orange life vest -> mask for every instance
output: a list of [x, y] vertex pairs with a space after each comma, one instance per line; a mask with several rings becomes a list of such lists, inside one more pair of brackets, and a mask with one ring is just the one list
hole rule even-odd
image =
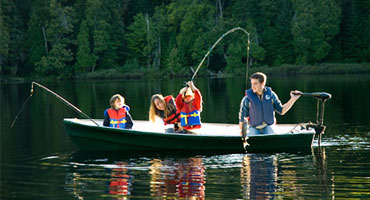
[[184, 105], [181, 110], [181, 126], [185, 128], [185, 129], [200, 128], [201, 124], [200, 115], [200, 111], [196, 109], [192, 102], [188, 104], [186, 103], [184, 103]]
[[[165, 125], [169, 124], [173, 124], [180, 121], [180, 113], [176, 108], [176, 111], [171, 113], [169, 117], [164, 118], [164, 123]], [[167, 96], [163, 99], [166, 101], [167, 105], [173, 97], [172, 95], [168, 95], [170, 96]]]
[[127, 121], [126, 120], [126, 107], [124, 107], [117, 110], [116, 110], [112, 108], [106, 110], [106, 111], [108, 114], [110, 119], [109, 124], [110, 127], [119, 128], [125, 128], [126, 126]]

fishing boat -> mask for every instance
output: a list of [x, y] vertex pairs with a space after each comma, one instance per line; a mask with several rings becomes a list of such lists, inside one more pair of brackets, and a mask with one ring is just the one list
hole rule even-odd
[[161, 127], [159, 128], [148, 121], [135, 121], [132, 129], [120, 129], [102, 126], [104, 120], [90, 119], [64, 119], [64, 125], [68, 134], [80, 150], [95, 151], [186, 151], [222, 153], [265, 152], [269, 152], [286, 151], [302, 149], [307, 150], [312, 146], [315, 135], [318, 135], [318, 143], [320, 146], [321, 137], [326, 128], [323, 123], [325, 101], [331, 98], [331, 94], [323, 92], [318, 92], [314, 93], [300, 93], [296, 95], [309, 96], [317, 99], [317, 114], [316, 123], [296, 124], [280, 124], [274, 125], [275, 132], [271, 134], [248, 135], [247, 129], [243, 128], [242, 135], [240, 135], [239, 124], [202, 123], [202, 128], [195, 132], [187, 133], [178, 133], [173, 131], [173, 127]]
[[261, 152], [267, 152], [286, 151], [304, 149], [310, 149], [314, 138], [315, 132], [314, 128], [303, 126], [305, 125], [286, 124], [276, 125], [277, 133], [251, 136], [246, 140], [248, 144], [244, 143], [240, 134], [239, 125], [235, 124], [203, 123], [200, 130], [191, 134], [187, 133], [175, 133], [172, 128], [159, 129], [155, 127], [148, 121], [134, 121], [134, 125], [133, 129], [120, 129], [102, 126], [102, 120], [94, 120], [98, 125], [87, 119], [64, 119], [64, 125], [67, 133], [80, 150], [87, 151], [133, 151], [137, 152], [158, 151], [192, 151], [197, 152], [230, 153]]
[[52, 94], [68, 106], [88, 119], [67, 118], [63, 120], [66, 131], [72, 140], [80, 150], [87, 151], [116, 151], [141, 152], [172, 151], [192, 152], [231, 153], [288, 151], [301, 149], [306, 150], [312, 146], [315, 135], [317, 135], [319, 145], [323, 134], [326, 128], [323, 123], [325, 101], [331, 98], [331, 94], [323, 92], [309, 93], [300, 93], [295, 95], [309, 96], [317, 99], [317, 106], [316, 123], [298, 124], [277, 124], [273, 134], [248, 135], [245, 123], [243, 126], [242, 135], [240, 135], [239, 124], [202, 123], [202, 128], [196, 131], [188, 133], [182, 133], [174, 132], [172, 127], [159, 128], [148, 121], [135, 121], [133, 129], [122, 129], [107, 127], [103, 127], [103, 119], [92, 119], [75, 106], [54, 92], [39, 83], [32, 82], [30, 95], [25, 102], [16, 116], [11, 126], [12, 127], [22, 110], [33, 94], [35, 85], [40, 87]]

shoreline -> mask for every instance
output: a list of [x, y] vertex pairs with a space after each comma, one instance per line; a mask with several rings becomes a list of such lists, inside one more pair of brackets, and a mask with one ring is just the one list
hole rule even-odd
[[[284, 64], [278, 67], [270, 67], [266, 66], [256, 67], [250, 67], [248, 71], [249, 75], [259, 71], [264, 73], [267, 75], [281, 76], [282, 77], [287, 76], [287, 77], [295, 75], [324, 75], [357, 74], [370, 74], [370, 63], [323, 63], [315, 65], [300, 65]], [[71, 80], [80, 81], [84, 80], [88, 81], [95, 80], [116, 80], [125, 79], [129, 80], [152, 79], [162, 78], [169, 79], [191, 77], [193, 73], [189, 70], [184, 70], [177, 73], [178, 75], [174, 74], [173, 72], [169, 73], [155, 69], [143, 69], [131, 72], [123, 72], [118, 69], [109, 69], [77, 75], [73, 77], [56, 80]], [[199, 77], [222, 78], [242, 77], [245, 76], [245, 68], [239, 68], [232, 71], [217, 72], [212, 72], [204, 68], [201, 68], [197, 76]], [[20, 77], [2, 76], [0, 82], [22, 82], [34, 80], [43, 81], [55, 81], [55, 79], [48, 77], [36, 77], [34, 76]]]

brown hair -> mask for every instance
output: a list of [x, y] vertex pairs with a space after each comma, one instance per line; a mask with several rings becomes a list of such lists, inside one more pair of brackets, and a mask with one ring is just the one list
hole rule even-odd
[[250, 78], [251, 79], [255, 79], [259, 80], [260, 84], [261, 83], [265, 82], [266, 84], [267, 79], [266, 75], [264, 73], [260, 72], [255, 72], [257, 73], [252, 74]]
[[149, 120], [153, 122], [155, 122], [155, 115], [160, 116], [159, 113], [160, 112], [156, 107], [154, 102], [158, 99], [159, 101], [165, 105], [164, 114], [165, 117], [168, 117], [169, 113], [170, 115], [171, 110], [176, 109], [173, 104], [167, 104], [167, 103], [164, 99], [164, 97], [160, 94], [154, 94], [151, 99], [151, 103], [149, 113]]
[[123, 98], [120, 94], [116, 94], [112, 96], [110, 100], [110, 105], [113, 109], [114, 108], [114, 104], [117, 99], [119, 99], [124, 105], [125, 103], [125, 101], [124, 96]]

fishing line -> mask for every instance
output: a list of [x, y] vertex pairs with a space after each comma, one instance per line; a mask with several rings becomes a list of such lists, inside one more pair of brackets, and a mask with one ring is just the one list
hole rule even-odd
[[18, 117], [23, 110], [25, 106], [31, 98], [32, 96], [32, 92], [31, 94], [26, 100], [22, 106], [20, 110], [13, 121], [10, 127], [13, 128], [14, 125]]
[[36, 85], [38, 86], [57, 97], [60, 100], [68, 106], [80, 114], [87, 118], [91, 121], [98, 126], [99, 126], [99, 124], [78, 108], [66, 100], [56, 93], [44, 86], [36, 82], [32, 82], [31, 86], [31, 90], [30, 95], [27, 99], [25, 103], [23, 105], [20, 111], [19, 111], [12, 124], [11, 127], [13, 127], [18, 116], [22, 111], [24, 108], [26, 104], [33, 95], [34, 91], [34, 85]]

